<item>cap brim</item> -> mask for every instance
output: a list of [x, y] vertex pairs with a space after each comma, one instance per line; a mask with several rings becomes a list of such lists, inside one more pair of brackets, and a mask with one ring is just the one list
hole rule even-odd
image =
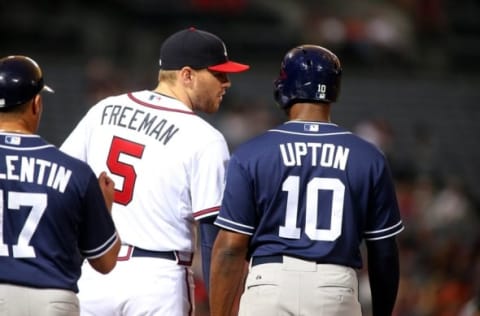
[[209, 70], [221, 72], [230, 73], [242, 72], [248, 70], [251, 66], [231, 61], [227, 61], [227, 62], [220, 64], [208, 67]]
[[50, 87], [46, 85], [44, 85], [43, 89], [40, 91], [44, 92], [53, 93], [56, 92]]

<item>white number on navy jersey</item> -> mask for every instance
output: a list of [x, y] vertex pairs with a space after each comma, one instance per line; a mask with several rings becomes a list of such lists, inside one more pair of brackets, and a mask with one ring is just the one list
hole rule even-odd
[[[307, 184], [306, 203], [306, 209], [305, 232], [308, 237], [313, 240], [324, 241], [334, 241], [341, 235], [341, 231], [343, 216], [343, 210], [345, 186], [339, 179], [331, 178], [325, 178], [315, 177]], [[297, 226], [298, 208], [300, 177], [296, 176], [289, 176], [283, 183], [282, 190], [288, 192], [287, 200], [285, 226], [280, 226], [279, 233], [280, 237], [292, 239], [299, 239], [301, 230]], [[318, 217], [318, 191], [325, 190], [332, 191], [332, 195], [330, 229], [317, 229]]]
[[116, 137], [113, 137], [107, 160], [107, 165], [111, 173], [123, 178], [123, 185], [121, 190], [115, 190], [114, 202], [124, 205], [127, 205], [132, 199], [137, 175], [133, 165], [120, 161], [121, 154], [128, 155], [137, 158], [141, 158], [145, 147], [144, 145], [114, 136]]
[[[17, 244], [12, 245], [13, 257], [18, 258], [32, 258], [36, 257], [34, 248], [29, 245], [32, 237], [36, 230], [41, 218], [47, 207], [47, 195], [44, 193], [9, 192], [8, 192], [8, 204], [7, 209], [12, 210], [20, 210], [21, 206], [31, 207], [31, 210], [19, 234]], [[3, 236], [3, 223], [4, 215], [3, 190], [0, 190], [0, 256], [9, 256], [9, 252], [8, 245], [4, 243]]]

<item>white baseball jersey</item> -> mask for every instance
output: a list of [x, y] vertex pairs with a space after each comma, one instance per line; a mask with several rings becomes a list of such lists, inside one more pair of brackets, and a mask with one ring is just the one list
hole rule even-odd
[[115, 201], [112, 212], [113, 219], [123, 242], [144, 249], [159, 251], [168, 251], [172, 250], [193, 252], [195, 248], [194, 241], [194, 220], [217, 214], [221, 200], [224, 184], [224, 176], [229, 157], [229, 151], [223, 135], [181, 102], [173, 98], [150, 91], [145, 90], [106, 98], [92, 107], [61, 146], [61, 150], [88, 163], [98, 175], [103, 169], [108, 171], [115, 183]]

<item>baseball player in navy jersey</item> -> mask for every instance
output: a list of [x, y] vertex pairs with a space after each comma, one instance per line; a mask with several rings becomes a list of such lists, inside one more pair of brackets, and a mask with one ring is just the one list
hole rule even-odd
[[356, 270], [362, 267], [360, 245], [364, 239], [368, 250], [368, 268], [375, 316], [391, 314], [395, 302], [399, 276], [399, 264], [395, 236], [403, 229], [391, 176], [385, 157], [377, 148], [332, 122], [330, 118], [331, 103], [335, 101], [339, 92], [342, 69], [338, 58], [327, 49], [312, 45], [303, 45], [289, 50], [282, 61], [279, 78], [274, 83], [274, 99], [287, 113], [289, 120], [239, 147], [232, 155], [227, 172], [226, 187], [220, 212], [215, 222], [221, 228], [213, 248], [210, 285], [211, 316], [230, 315], [235, 296], [242, 281], [245, 258], [249, 259], [249, 269], [239, 307], [239, 315], [343, 315], [361, 315]]
[[155, 90], [144, 90], [106, 98], [91, 108], [61, 146], [62, 150], [89, 163], [96, 172], [108, 168], [115, 182], [116, 188], [112, 215], [123, 243], [116, 269], [108, 276], [100, 276], [85, 265], [80, 283], [80, 301], [83, 315], [164, 315], [181, 316], [194, 314], [193, 283], [191, 265], [196, 243], [196, 221], [200, 222], [203, 266], [207, 281], [211, 248], [217, 231], [212, 223], [219, 210], [224, 187], [225, 170], [229, 157], [228, 147], [222, 134], [195, 113], [198, 112], [213, 113], [217, 111], [226, 91], [232, 85], [226, 74], [248, 70], [249, 66], [229, 60], [224, 42], [214, 34], [193, 28], [173, 33], [161, 45], [159, 83]]
[[77, 282], [80, 276], [82, 263], [85, 257], [95, 270], [101, 273], [108, 273], [115, 267], [120, 244], [110, 212], [114, 194], [114, 183], [103, 171], [98, 179], [86, 163], [68, 156], [36, 134], [42, 111], [42, 91], [54, 92], [43, 81], [42, 72], [36, 62], [25, 56], [10, 56], [0, 59], [0, 315], [72, 316], [79, 315], [78, 289]]

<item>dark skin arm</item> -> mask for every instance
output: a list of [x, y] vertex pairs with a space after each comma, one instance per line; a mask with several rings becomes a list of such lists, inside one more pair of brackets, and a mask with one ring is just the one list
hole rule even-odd
[[372, 297], [373, 316], [386, 316], [391, 315], [395, 304], [399, 282], [399, 261], [398, 250], [395, 237], [391, 237], [383, 240], [373, 241], [366, 242], [368, 253], [368, 271]]
[[211, 316], [228, 316], [232, 315], [232, 310], [237, 310], [235, 304], [238, 303], [238, 296], [242, 289], [243, 285], [245, 270], [245, 260], [248, 248], [250, 236], [234, 232], [221, 229], [215, 241], [212, 253], [212, 257], [210, 275], [210, 291], [209, 295]]
[[119, 237], [114, 245], [110, 250], [100, 257], [93, 259], [88, 259], [88, 261], [93, 268], [98, 272], [103, 274], [107, 274], [115, 267], [117, 260], [119, 249], [120, 251], [121, 243]]
[[219, 227], [214, 225], [215, 216], [210, 216], [210, 217], [200, 220], [199, 228], [200, 232], [201, 251], [202, 263], [202, 269], [205, 285], [207, 292], [209, 289], [209, 283], [210, 267], [212, 252], [213, 245], [219, 230]]

